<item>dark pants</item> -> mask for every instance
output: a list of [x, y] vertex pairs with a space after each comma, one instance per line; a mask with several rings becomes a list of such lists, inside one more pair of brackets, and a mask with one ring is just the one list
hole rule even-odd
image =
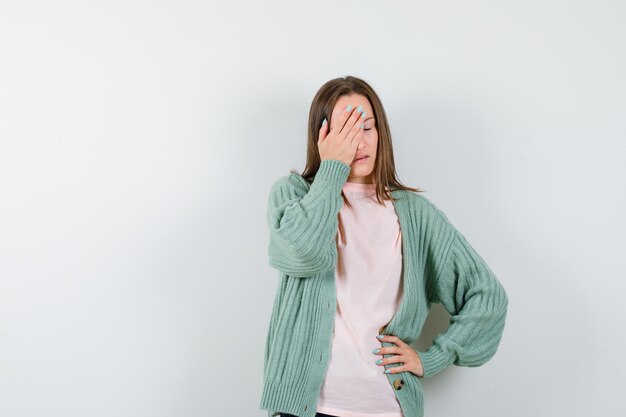
[[[337, 417], [335, 416], [334, 416], [322, 413], [317, 412], [316, 415], [316, 417]], [[297, 416], [290, 414], [285, 413], [281, 413], [280, 416], [281, 417], [297, 417]]]

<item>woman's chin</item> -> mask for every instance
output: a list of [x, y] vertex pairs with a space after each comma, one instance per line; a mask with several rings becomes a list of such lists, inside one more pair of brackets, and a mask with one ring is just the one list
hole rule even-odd
[[351, 171], [351, 175], [354, 176], [363, 176], [363, 177], [367, 176], [371, 174], [373, 170], [373, 167], [359, 166], [354, 166], [353, 164]]

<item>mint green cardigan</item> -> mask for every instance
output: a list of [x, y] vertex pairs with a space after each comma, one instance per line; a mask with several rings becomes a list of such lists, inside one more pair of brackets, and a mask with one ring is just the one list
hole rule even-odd
[[[343, 204], [341, 190], [349, 175], [350, 166], [339, 160], [323, 160], [311, 184], [294, 171], [276, 181], [271, 188], [268, 204], [267, 218], [269, 227], [269, 264], [280, 272], [278, 285], [266, 340], [264, 358], [263, 385], [260, 408], [268, 411], [268, 416], [275, 416], [282, 412], [302, 417], [315, 417], [317, 401], [328, 363], [336, 306], [334, 267], [337, 259], [336, 235], [338, 226], [338, 214]], [[404, 417], [424, 417], [423, 378], [431, 377], [450, 365], [473, 367], [482, 365], [494, 356], [503, 334], [508, 302], [505, 290], [492, 271], [463, 236], [434, 204], [418, 193], [397, 189], [391, 191], [402, 234], [403, 274], [403, 297], [399, 308], [390, 322], [381, 328], [382, 333], [397, 336], [409, 345], [417, 340], [432, 303], [440, 303], [451, 315], [450, 325], [446, 331], [436, 336], [431, 346], [424, 352], [417, 352], [423, 364], [424, 376], [419, 377], [408, 371], [386, 375], [403, 411]], [[381, 342], [383, 347], [394, 346], [391, 342]], [[386, 364], [385, 369], [401, 365], [396, 364]]]

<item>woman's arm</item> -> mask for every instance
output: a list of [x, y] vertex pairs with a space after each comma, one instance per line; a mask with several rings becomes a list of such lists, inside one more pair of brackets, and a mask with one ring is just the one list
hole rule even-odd
[[434, 269], [435, 278], [431, 301], [441, 303], [451, 316], [450, 326], [446, 331], [436, 336], [431, 346], [424, 352], [418, 352], [424, 369], [424, 377], [432, 376], [451, 364], [472, 367], [483, 365], [494, 356], [502, 337], [507, 313], [508, 299], [506, 292], [494, 273], [461, 233], [452, 226], [443, 214], [443, 227], [447, 227], [452, 233], [452, 237], [442, 262], [436, 262]]
[[269, 195], [267, 217], [270, 234], [268, 252], [270, 265], [278, 270], [290, 275], [301, 277], [310, 277], [333, 268], [337, 257], [336, 236], [338, 225], [338, 214], [342, 205], [341, 190], [347, 179], [350, 171], [350, 166], [340, 160], [326, 159], [321, 161], [320, 166], [308, 190], [303, 187], [294, 186], [288, 175], [273, 185]]

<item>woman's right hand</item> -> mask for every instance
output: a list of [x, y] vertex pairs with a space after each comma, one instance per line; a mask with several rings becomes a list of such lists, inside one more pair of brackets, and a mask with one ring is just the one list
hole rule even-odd
[[339, 119], [333, 122], [333, 126], [329, 127], [329, 123], [323, 123], [319, 131], [318, 146], [321, 160], [330, 159], [338, 160], [350, 165], [352, 164], [358, 147], [362, 139], [362, 122], [361, 113], [354, 109], [347, 111], [344, 110]]

